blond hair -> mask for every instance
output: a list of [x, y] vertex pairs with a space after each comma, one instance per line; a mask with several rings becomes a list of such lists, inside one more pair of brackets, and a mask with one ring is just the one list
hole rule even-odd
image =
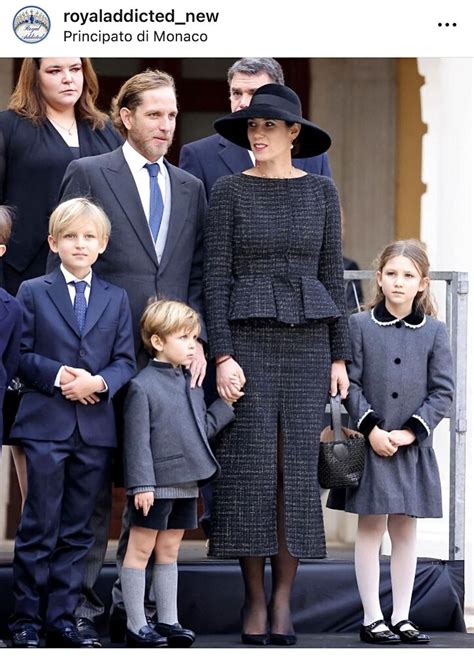
[[[430, 266], [425, 244], [415, 238], [393, 242], [386, 246], [377, 258], [375, 267], [380, 274], [390, 259], [399, 256], [403, 256], [409, 259], [413, 264], [422, 278], [428, 278]], [[436, 317], [437, 313], [437, 309], [436, 304], [431, 294], [429, 280], [425, 290], [417, 293], [413, 302], [413, 308], [422, 312], [427, 315]], [[371, 301], [367, 305], [368, 308], [372, 308], [385, 298], [380, 286], [376, 283], [376, 291]]]
[[112, 100], [111, 113], [111, 119], [114, 126], [126, 139], [127, 135], [127, 130], [120, 115], [120, 111], [123, 107], [133, 111], [142, 103], [142, 96], [143, 92], [156, 89], [162, 87], [170, 87], [176, 95], [176, 91], [173, 77], [165, 72], [158, 70], [147, 69], [146, 71], [135, 75], [129, 79], [123, 84], [118, 93]]
[[186, 304], [181, 302], [163, 299], [152, 299], [145, 309], [141, 318], [140, 327], [141, 336], [144, 346], [151, 355], [155, 355], [155, 350], [152, 345], [151, 340], [152, 336], [156, 335], [163, 340], [168, 336], [182, 330], [200, 332], [200, 319], [198, 313]]
[[[30, 120], [35, 124], [40, 124], [47, 119], [46, 103], [41, 92], [39, 81], [39, 72], [42, 58], [25, 58], [22, 64], [17, 84], [10, 98], [8, 108], [14, 111], [19, 115]], [[97, 77], [89, 58], [80, 58], [82, 66], [83, 82], [83, 89], [81, 95], [75, 105], [75, 114], [78, 119], [87, 121], [93, 129], [103, 129], [108, 117], [95, 106], [99, 91], [99, 87]]]
[[7, 245], [11, 235], [12, 225], [12, 218], [13, 214], [11, 208], [4, 205], [0, 205], [0, 245]]
[[78, 219], [90, 219], [97, 228], [101, 241], [109, 238], [111, 230], [111, 224], [106, 214], [102, 209], [87, 198], [74, 198], [63, 202], [57, 206], [51, 215], [49, 222], [49, 234], [56, 240], [67, 230], [72, 223]]

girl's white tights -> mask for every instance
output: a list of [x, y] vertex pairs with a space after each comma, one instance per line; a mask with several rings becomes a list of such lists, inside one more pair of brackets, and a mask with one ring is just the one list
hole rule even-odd
[[[387, 527], [392, 543], [391, 570], [391, 577], [393, 601], [392, 624], [408, 618], [416, 566], [416, 519], [403, 515], [359, 515], [358, 528], [355, 546], [355, 568], [358, 587], [364, 611], [363, 625], [368, 625], [383, 618], [379, 597], [379, 585], [380, 575], [379, 554], [382, 538]], [[381, 631], [386, 628], [382, 625], [374, 630]]]

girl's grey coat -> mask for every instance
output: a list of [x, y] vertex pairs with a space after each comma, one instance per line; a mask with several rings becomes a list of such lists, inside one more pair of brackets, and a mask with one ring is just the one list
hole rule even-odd
[[219, 398], [206, 410], [202, 388], [190, 388], [190, 375], [181, 368], [176, 368], [152, 361], [131, 381], [125, 403], [124, 436], [124, 456], [125, 484], [129, 494], [134, 488], [176, 486], [182, 484], [204, 481], [215, 476], [219, 470], [219, 466], [208, 444], [208, 438], [212, 438], [234, 418], [233, 409]]
[[389, 514], [398, 513], [419, 517], [442, 517], [441, 492], [438, 468], [433, 447], [433, 430], [450, 409], [454, 391], [452, 360], [446, 328], [443, 323], [431, 317], [413, 313], [403, 320], [398, 320], [389, 314], [382, 303], [371, 311], [352, 315], [350, 321], [353, 360], [349, 367], [350, 389], [346, 407], [353, 422], [366, 436], [376, 424], [388, 431], [406, 427], [412, 429], [417, 438], [413, 444], [400, 447], [393, 457], [380, 457], [372, 449], [367, 441], [366, 463], [362, 479], [358, 488], [331, 492], [328, 501], [329, 507], [361, 514]]

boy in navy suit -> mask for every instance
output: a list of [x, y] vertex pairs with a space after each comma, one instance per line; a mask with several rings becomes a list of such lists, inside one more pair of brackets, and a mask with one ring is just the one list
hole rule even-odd
[[15, 543], [14, 572], [14, 612], [9, 624], [14, 647], [38, 647], [43, 620], [40, 615], [41, 596], [48, 594], [45, 622], [47, 647], [92, 647], [94, 642], [80, 637], [75, 625], [74, 614], [82, 584], [84, 559], [95, 538], [88, 526], [99, 490], [107, 484], [116, 436], [112, 397], [135, 373], [134, 347], [129, 302], [125, 291], [100, 279], [92, 272], [91, 267], [106, 247], [111, 225], [102, 210], [86, 199], [78, 198], [61, 203], [51, 215], [48, 240], [51, 250], [59, 255], [62, 264], [50, 274], [22, 283], [17, 298], [24, 309], [19, 374], [26, 386], [10, 437], [20, 440], [26, 454], [28, 474], [28, 492]]

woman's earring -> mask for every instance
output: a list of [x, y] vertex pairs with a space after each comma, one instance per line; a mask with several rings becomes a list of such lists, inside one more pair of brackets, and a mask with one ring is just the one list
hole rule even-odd
[[294, 147], [293, 141], [292, 143], [291, 141], [290, 149], [293, 149]]

